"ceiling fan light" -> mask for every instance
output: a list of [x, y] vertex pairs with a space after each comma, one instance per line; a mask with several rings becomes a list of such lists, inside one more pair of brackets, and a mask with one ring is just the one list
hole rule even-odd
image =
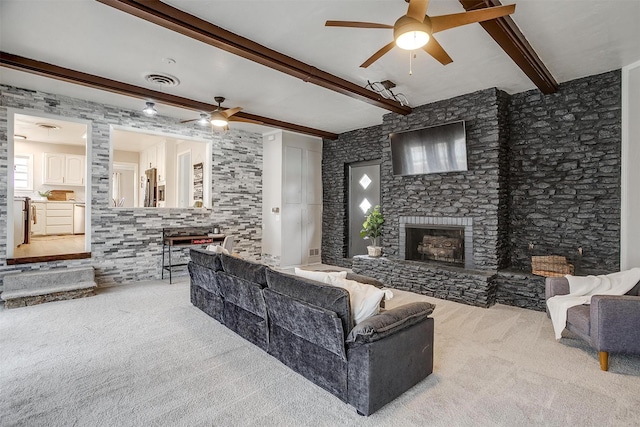
[[424, 21], [422, 22], [405, 15], [398, 19], [394, 25], [394, 38], [397, 46], [406, 50], [413, 50], [418, 49], [427, 44], [430, 38], [431, 28], [430, 20], [426, 17]]
[[228, 121], [226, 117], [222, 114], [220, 112], [216, 111], [211, 116], [211, 117], [210, 121], [213, 126], [219, 127], [223, 127], [227, 125]]
[[427, 44], [430, 38], [429, 34], [425, 32], [421, 31], [410, 31], [400, 35], [396, 39], [396, 45], [402, 49], [409, 50], [415, 50], [420, 48]]

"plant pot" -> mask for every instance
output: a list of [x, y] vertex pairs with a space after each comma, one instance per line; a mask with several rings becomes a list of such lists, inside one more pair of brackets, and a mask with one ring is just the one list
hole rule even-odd
[[376, 246], [367, 246], [368, 254], [371, 257], [380, 257], [382, 254], [382, 247]]

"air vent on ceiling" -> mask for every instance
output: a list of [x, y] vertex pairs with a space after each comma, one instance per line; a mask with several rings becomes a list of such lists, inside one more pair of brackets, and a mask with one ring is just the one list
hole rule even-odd
[[158, 85], [166, 87], [174, 87], [179, 85], [180, 83], [179, 79], [173, 76], [167, 74], [157, 73], [150, 73], [145, 76], [145, 79], [149, 82]]

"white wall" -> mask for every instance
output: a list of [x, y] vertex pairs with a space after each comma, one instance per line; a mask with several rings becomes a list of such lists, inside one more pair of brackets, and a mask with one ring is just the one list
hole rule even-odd
[[621, 269], [625, 270], [634, 267], [640, 267], [640, 61], [622, 68], [622, 168], [621, 184], [622, 190], [621, 199]]

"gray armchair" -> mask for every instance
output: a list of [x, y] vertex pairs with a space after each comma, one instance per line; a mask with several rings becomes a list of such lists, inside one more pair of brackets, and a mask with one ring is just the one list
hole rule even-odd
[[[590, 305], [580, 305], [569, 308], [567, 312], [567, 324], [566, 328], [588, 342], [599, 352], [600, 365], [602, 370], [607, 371], [609, 353], [617, 353], [640, 354], [640, 282], [624, 296], [596, 295], [592, 297]], [[546, 278], [545, 299], [558, 295], [564, 295], [569, 293], [569, 284], [566, 278]]]

